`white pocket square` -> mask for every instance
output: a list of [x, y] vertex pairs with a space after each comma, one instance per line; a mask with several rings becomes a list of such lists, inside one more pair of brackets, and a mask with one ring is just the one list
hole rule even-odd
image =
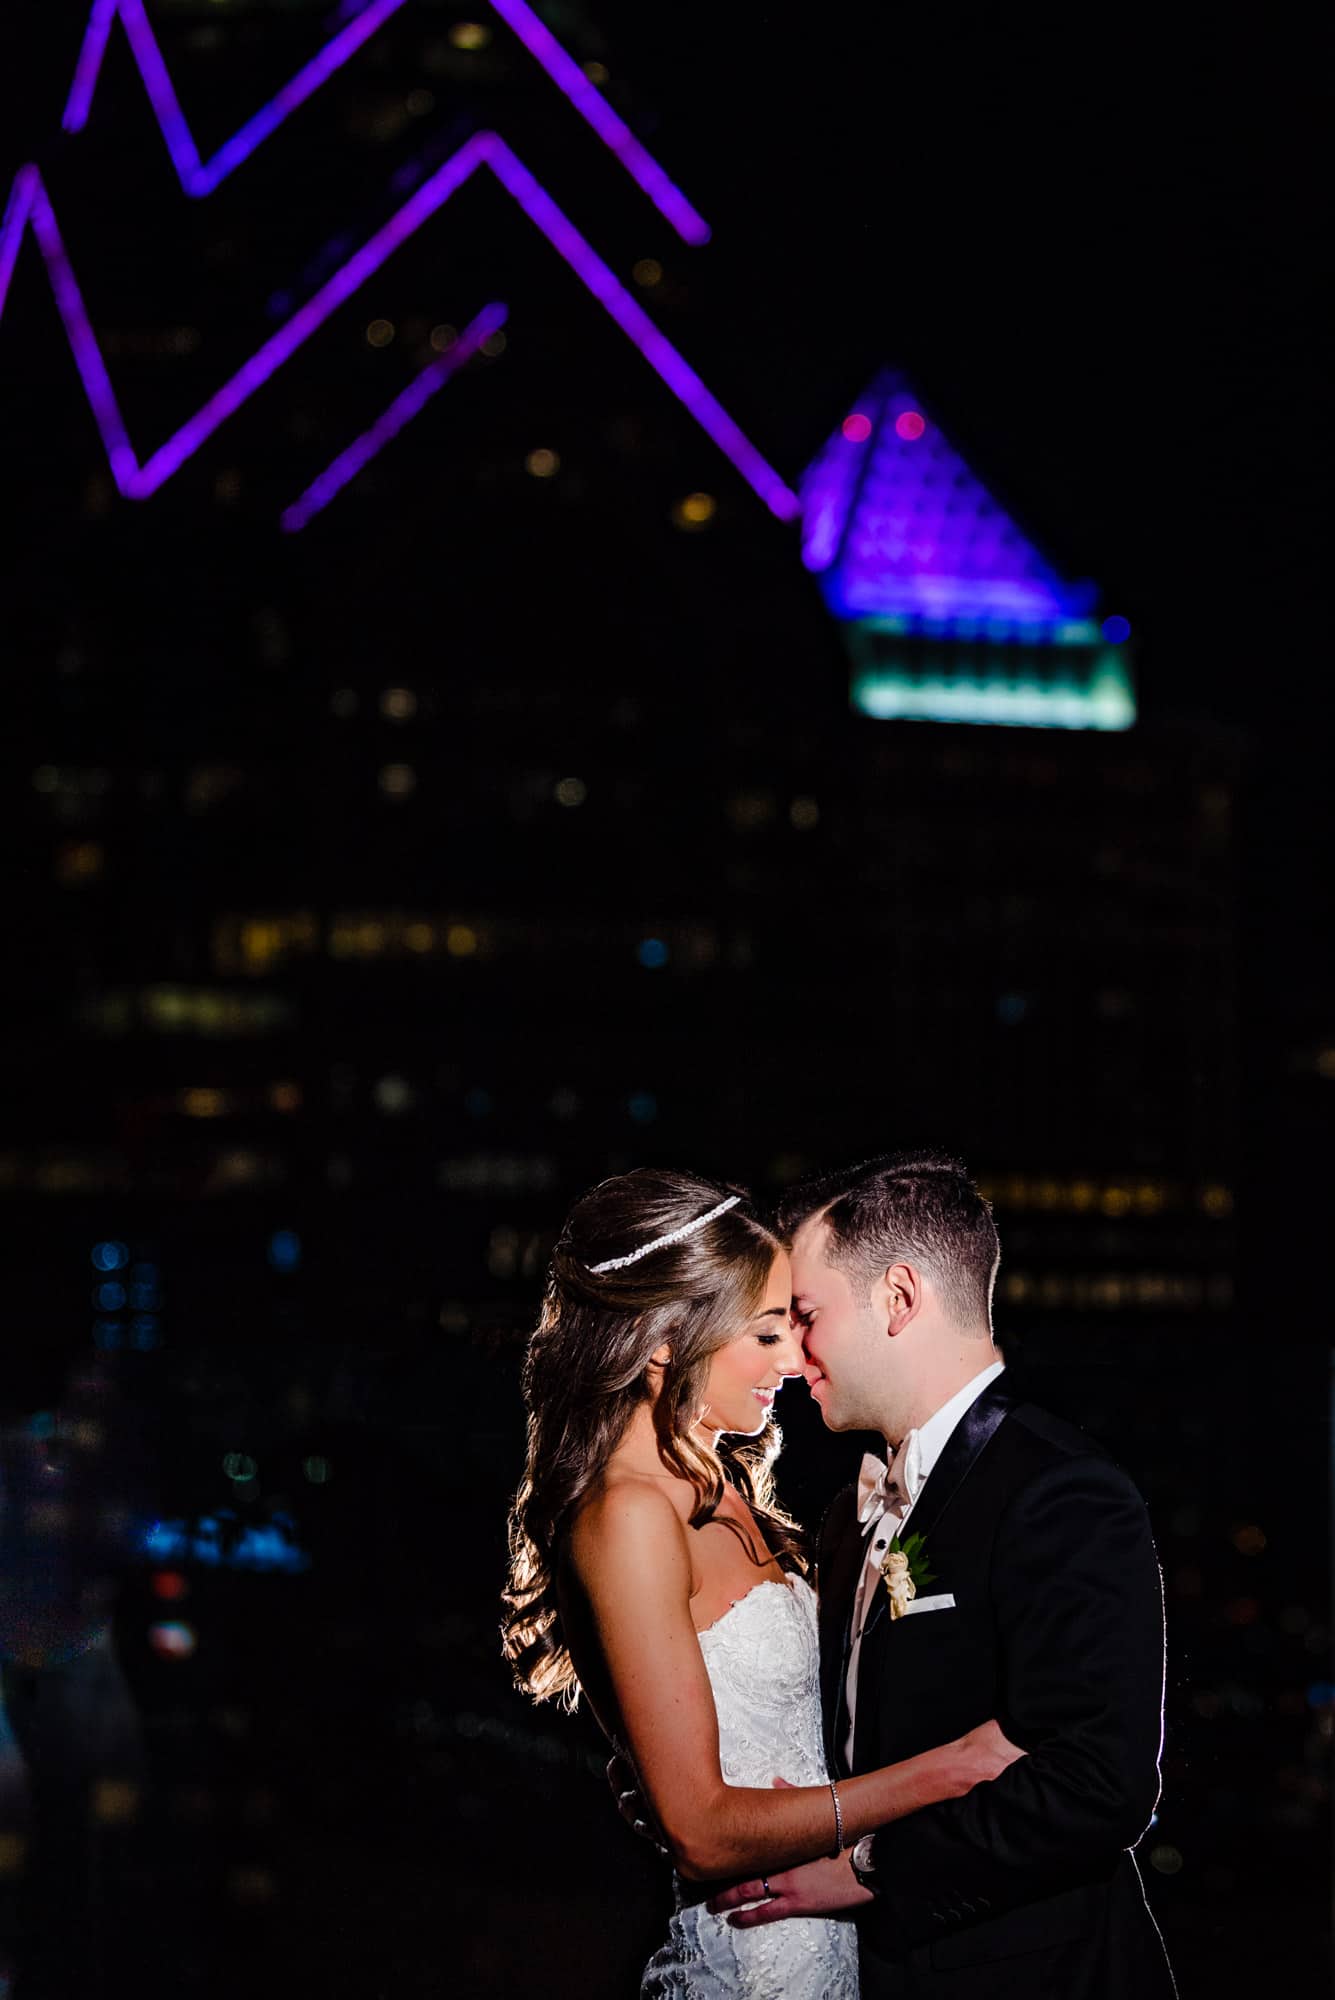
[[956, 1601], [952, 1593], [944, 1593], [935, 1595], [915, 1597], [906, 1604], [902, 1615], [906, 1616], [955, 1607]]

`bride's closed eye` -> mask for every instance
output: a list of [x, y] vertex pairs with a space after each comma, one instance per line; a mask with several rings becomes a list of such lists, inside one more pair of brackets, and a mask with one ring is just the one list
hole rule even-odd
[[783, 1338], [781, 1334], [767, 1333], [762, 1333], [755, 1336], [760, 1344], [765, 1347], [770, 1347], [780, 1344]]

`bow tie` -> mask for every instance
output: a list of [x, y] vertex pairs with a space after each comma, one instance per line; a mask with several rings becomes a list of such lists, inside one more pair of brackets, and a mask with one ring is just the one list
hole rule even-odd
[[916, 1499], [924, 1483], [920, 1434], [915, 1430], [909, 1432], [887, 1465], [871, 1452], [864, 1456], [857, 1484], [858, 1521], [864, 1527], [892, 1507], [902, 1514]]

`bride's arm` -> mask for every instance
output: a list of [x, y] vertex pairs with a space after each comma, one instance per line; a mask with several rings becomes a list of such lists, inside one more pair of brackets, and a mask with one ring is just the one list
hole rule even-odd
[[[690, 1563], [685, 1528], [667, 1495], [630, 1484], [615, 1487], [581, 1513], [570, 1548], [574, 1573], [588, 1604], [619, 1709], [625, 1738], [651, 1809], [682, 1876], [709, 1881], [789, 1867], [833, 1852], [836, 1816], [829, 1785], [766, 1789], [729, 1786], [722, 1779], [717, 1721], [710, 1683], [690, 1611]], [[961, 1740], [902, 1763], [838, 1782], [844, 1845], [930, 1803], [961, 1796], [1002, 1767], [973, 1741]]]

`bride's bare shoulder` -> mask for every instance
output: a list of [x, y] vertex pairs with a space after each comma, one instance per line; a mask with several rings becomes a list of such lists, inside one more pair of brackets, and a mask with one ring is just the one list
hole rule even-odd
[[[692, 1493], [685, 1483], [609, 1468], [581, 1501], [570, 1527], [567, 1547], [576, 1573], [587, 1577], [591, 1570], [622, 1562], [667, 1564], [690, 1558], [686, 1536]], [[687, 1489], [684, 1495], [677, 1492], [678, 1485]]]

